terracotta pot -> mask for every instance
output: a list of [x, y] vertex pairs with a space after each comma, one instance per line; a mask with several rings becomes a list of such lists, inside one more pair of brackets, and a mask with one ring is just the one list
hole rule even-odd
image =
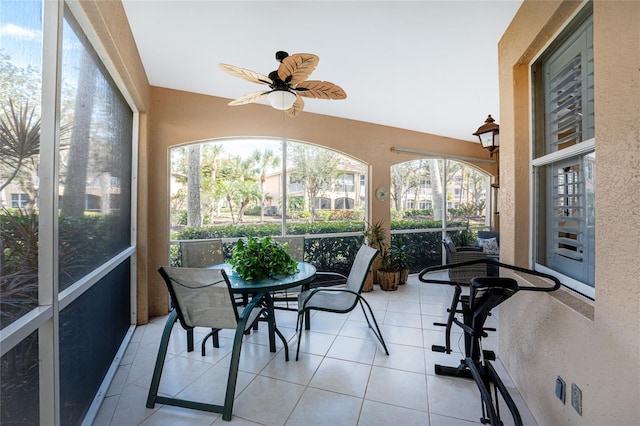
[[378, 282], [381, 289], [387, 291], [392, 291], [397, 290], [400, 277], [400, 271], [389, 271], [377, 270]]
[[400, 271], [400, 273], [399, 284], [401, 285], [406, 283], [408, 278], [409, 272], [409, 270], [408, 269], [404, 269]]
[[362, 292], [370, 292], [373, 290], [374, 286], [374, 275], [371, 270], [370, 270], [367, 276], [363, 285]]
[[372, 274], [371, 272], [372, 279], [374, 284], [379, 284], [377, 273], [382, 264], [382, 260], [380, 256], [378, 254], [374, 260], [371, 267]]

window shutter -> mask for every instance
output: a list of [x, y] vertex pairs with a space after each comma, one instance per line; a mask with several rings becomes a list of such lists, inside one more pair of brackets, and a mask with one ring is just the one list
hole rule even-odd
[[552, 252], [556, 255], [576, 261], [582, 261], [582, 245], [584, 229], [584, 185], [583, 174], [578, 163], [573, 165], [554, 167], [553, 204], [555, 214], [553, 220], [553, 245]]
[[594, 100], [593, 83], [594, 79], [592, 26], [589, 19], [564, 49], [560, 50], [550, 57], [544, 66], [546, 79], [545, 87], [546, 135], [546, 153], [554, 152], [594, 137]]
[[537, 117], [544, 118], [544, 122], [537, 127], [544, 130], [535, 142], [537, 184], [539, 197], [544, 197], [538, 205], [539, 209], [536, 220], [537, 238], [536, 264], [576, 280], [571, 286], [586, 295], [594, 297], [595, 230], [593, 170], [595, 166], [594, 137], [594, 68], [593, 45], [593, 20], [591, 15], [559, 39], [549, 54], [543, 56], [533, 69], [541, 71], [542, 81], [537, 80], [544, 92], [544, 103], [536, 103]]

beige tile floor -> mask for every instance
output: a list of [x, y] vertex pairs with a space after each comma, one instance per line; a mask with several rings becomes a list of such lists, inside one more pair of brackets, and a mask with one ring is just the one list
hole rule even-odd
[[[295, 362], [295, 349], [297, 342], [295, 312], [276, 310], [278, 327], [289, 340], [291, 361], [285, 362], [280, 340], [275, 354], [269, 352], [266, 325], [261, 323], [259, 330], [248, 335], [243, 344], [232, 424], [243, 425], [411, 425], [456, 426], [480, 424], [481, 409], [479, 392], [472, 381], [434, 375], [434, 363], [456, 366], [461, 356], [431, 352], [431, 344], [444, 344], [443, 328], [432, 325], [434, 321], [444, 321], [452, 292], [449, 286], [420, 283], [415, 275], [396, 291], [384, 292], [376, 285], [373, 292], [363, 294], [373, 308], [390, 352], [388, 357], [369, 329], [360, 309], [342, 315], [317, 312], [312, 317], [312, 329], [302, 335], [300, 360]], [[156, 404], [154, 409], [144, 408], [160, 338], [166, 317], [161, 317], [137, 328], [93, 425], [225, 425], [220, 415]], [[221, 334], [221, 348], [213, 349], [209, 344], [205, 358], [201, 356], [198, 345], [207, 330], [196, 330], [196, 351], [187, 353], [185, 332], [177, 325], [173, 331], [159, 393], [219, 403], [223, 400], [232, 334]], [[537, 425], [499, 360], [494, 363], [518, 405], [525, 425]], [[497, 350], [497, 336], [493, 335], [483, 340], [485, 348]], [[456, 331], [452, 338], [454, 349], [462, 352], [461, 334]], [[507, 409], [502, 418], [506, 425], [513, 424]], [[497, 326], [496, 318], [490, 318], [491, 326]]]

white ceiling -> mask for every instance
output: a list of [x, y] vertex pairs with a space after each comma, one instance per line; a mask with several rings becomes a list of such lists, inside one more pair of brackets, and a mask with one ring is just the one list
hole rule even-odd
[[305, 111], [357, 120], [472, 141], [476, 139], [472, 134], [490, 113], [499, 123], [497, 43], [521, 4], [522, 0], [482, 1], [218, 1], [122, 0], [149, 80], [152, 85], [233, 99], [262, 88], [258, 85], [229, 75], [218, 69], [218, 63], [232, 64], [267, 75], [278, 67], [274, 53], [280, 49], [291, 53], [314, 53], [320, 57], [320, 63], [309, 79], [333, 81], [347, 92], [347, 100], [305, 99]]

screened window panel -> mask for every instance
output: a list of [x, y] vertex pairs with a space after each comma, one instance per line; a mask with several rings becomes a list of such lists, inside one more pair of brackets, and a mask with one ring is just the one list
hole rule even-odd
[[131, 245], [131, 209], [132, 141], [133, 113], [69, 11], [65, 10], [63, 34], [61, 115], [62, 126], [69, 129], [61, 141], [60, 160], [59, 210], [60, 216], [59, 236], [60, 290], [64, 289], [107, 260]]
[[[261, 229], [255, 228], [258, 234], [278, 235], [284, 233], [288, 235], [308, 234], [307, 224], [312, 216], [315, 221], [348, 221], [354, 224], [350, 232], [363, 229], [367, 187], [361, 183], [366, 182], [367, 167], [363, 163], [334, 151], [306, 143], [268, 138], [237, 138], [226, 140], [212, 140], [195, 144], [200, 146], [200, 163], [191, 169], [188, 165], [190, 145], [172, 148], [170, 155], [171, 160], [170, 185], [170, 218], [172, 239], [180, 239], [181, 229], [194, 227], [189, 221], [190, 210], [200, 209], [201, 225], [206, 228], [224, 225], [243, 226], [258, 222]], [[347, 216], [343, 213], [336, 215], [334, 201], [339, 198], [349, 198], [339, 208], [350, 210]], [[197, 191], [200, 201], [191, 200], [190, 194]], [[194, 170], [199, 172], [199, 183], [195, 184]]]
[[60, 313], [60, 375], [61, 425], [74, 425], [81, 424], [129, 328], [130, 298], [130, 275], [131, 271], [130, 260], [122, 263], [75, 300]]
[[[0, 2], [0, 17], [3, 26], [22, 29], [20, 35], [14, 31], [0, 31], [0, 116], [3, 123], [2, 127], [3, 141], [0, 147], [0, 206], [9, 208], [0, 212], [0, 319], [0, 328], [4, 328], [38, 305], [39, 289], [38, 275], [39, 213], [37, 204], [38, 196], [38, 174], [40, 141], [42, 74], [42, 2], [37, 0], [26, 1]], [[28, 130], [28, 138], [16, 131], [19, 127]], [[5, 137], [12, 143], [5, 144]], [[2, 394], [5, 389], [3, 381]]]
[[0, 381], [1, 385], [0, 400], [0, 425], [37, 425], [39, 421], [39, 374], [38, 331], [35, 331], [1, 357], [0, 364]]
[[325, 212], [325, 216], [319, 217], [317, 210], [331, 209], [331, 199], [333, 199], [333, 210], [351, 210], [349, 218], [354, 224], [361, 223], [364, 229], [364, 217], [367, 186], [355, 185], [356, 180], [362, 183], [366, 181], [366, 167], [363, 163], [326, 148], [305, 143], [287, 141], [286, 172], [290, 183], [286, 189], [287, 201], [287, 211], [286, 234], [293, 234], [305, 232], [297, 223], [308, 221], [309, 219], [330, 221], [335, 220], [342, 220], [346, 218], [335, 214], [335, 212]]

